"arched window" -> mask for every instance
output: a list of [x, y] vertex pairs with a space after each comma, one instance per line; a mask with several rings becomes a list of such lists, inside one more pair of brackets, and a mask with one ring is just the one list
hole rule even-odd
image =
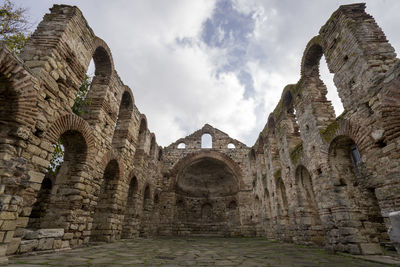
[[236, 146], [232, 143], [229, 143], [227, 146], [228, 149], [234, 149], [235, 147]]
[[352, 159], [355, 165], [357, 166], [357, 164], [361, 162], [361, 155], [358, 149], [357, 145], [353, 144], [351, 147], [351, 153]]
[[114, 130], [113, 141], [112, 142], [114, 146], [121, 146], [126, 143], [123, 141], [126, 139], [128, 131], [129, 124], [133, 110], [133, 103], [132, 98], [129, 92], [125, 91], [122, 96], [121, 102], [120, 104], [118, 117], [115, 126]]
[[338, 91], [333, 81], [334, 74], [329, 71], [328, 66], [326, 62], [325, 56], [322, 56], [320, 62], [320, 77], [327, 89], [326, 99], [331, 102], [334, 109], [335, 115], [336, 117], [340, 115], [344, 110], [343, 104], [339, 96]]
[[180, 149], [185, 149], [186, 148], [186, 144], [182, 142], [178, 144], [177, 148]]
[[[90, 115], [102, 108], [102, 102], [106, 96], [106, 92], [109, 87], [108, 86], [113, 69], [111, 56], [106, 48], [102, 46], [98, 46], [93, 53], [92, 58], [88, 67], [87, 72], [77, 93], [74, 105], [72, 109], [75, 114], [83, 117], [91, 123], [93, 119]], [[106, 123], [105, 127], [107, 127]]]
[[201, 140], [201, 148], [212, 148], [212, 136], [210, 134], [206, 133], [202, 135]]
[[318, 115], [322, 115], [319, 123], [323, 126], [327, 126], [335, 119], [337, 115], [341, 114], [343, 110], [343, 105], [341, 100], [338, 95], [338, 91], [333, 82], [333, 74], [329, 71], [326, 60], [324, 56], [322, 46], [315, 42], [314, 37], [307, 47], [304, 55], [304, 59], [302, 67], [302, 76], [306, 78], [306, 88], [313, 89], [309, 93], [310, 97], [312, 97], [314, 102], [318, 102], [318, 106], [314, 106], [314, 112]]

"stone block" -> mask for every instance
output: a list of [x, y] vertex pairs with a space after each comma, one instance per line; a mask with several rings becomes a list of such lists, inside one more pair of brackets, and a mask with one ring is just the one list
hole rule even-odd
[[57, 229], [43, 229], [35, 230], [25, 229], [24, 238], [28, 240], [46, 238], [60, 238], [64, 236], [64, 229], [59, 228]]
[[18, 253], [24, 253], [32, 251], [36, 249], [38, 245], [39, 241], [37, 240], [22, 240], [18, 251], [20, 252]]
[[2, 231], [10, 231], [15, 230], [16, 225], [15, 222], [16, 221], [10, 220], [4, 220], [0, 227], [1, 232]]
[[61, 248], [70, 248], [70, 242], [68, 240], [64, 240], [63, 239]]
[[379, 243], [360, 243], [359, 246], [360, 244], [361, 253], [365, 255], [380, 255], [382, 254], [382, 250]]
[[7, 231], [4, 236], [2, 241], [5, 243], [9, 243], [12, 239], [14, 235], [14, 231]]
[[54, 240], [54, 238], [42, 238], [41, 240], [40, 238], [37, 248], [37, 250], [49, 250], [53, 248]]
[[21, 242], [21, 238], [12, 238], [12, 239], [8, 245], [6, 254], [9, 255], [13, 254], [17, 251], [19, 246]]
[[60, 239], [56, 239], [58, 240], [54, 240], [53, 245], [53, 249], [61, 249], [62, 247], [62, 242], [64, 242]]
[[37, 183], [42, 183], [43, 179], [45, 175], [45, 174], [38, 172], [33, 171], [29, 171], [28, 174], [30, 177], [29, 181]]
[[73, 238], [74, 234], [72, 233], [65, 233], [63, 237], [63, 240], [71, 240]]
[[5, 212], [1, 212], [0, 215], [0, 220], [15, 220], [17, 216], [16, 212], [11, 212], [3, 211]]

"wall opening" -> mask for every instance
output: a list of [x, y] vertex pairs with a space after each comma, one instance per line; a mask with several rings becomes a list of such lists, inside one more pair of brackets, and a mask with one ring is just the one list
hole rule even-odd
[[91, 97], [88, 97], [89, 92], [91, 88], [92, 82], [94, 76], [95, 66], [93, 58], [92, 58], [89, 64], [89, 65], [88, 69], [76, 94], [74, 103], [72, 107], [72, 112], [79, 116], [80, 116], [84, 115], [87, 111], [87, 106], [92, 104], [92, 100]]
[[186, 144], [182, 142], [183, 143], [179, 143], [177, 147], [179, 149], [185, 149], [186, 148]]
[[212, 148], [212, 136], [210, 134], [206, 133], [202, 135], [201, 140], [201, 148]]
[[[64, 228], [66, 220], [68, 222], [68, 215], [75, 209], [82, 206], [82, 202], [83, 189], [79, 190], [75, 188], [76, 181], [70, 179], [84, 171], [83, 163], [85, 164], [87, 153], [87, 147], [85, 139], [79, 131], [66, 131], [60, 137], [58, 143], [63, 143], [62, 150], [53, 152], [53, 158], [48, 168], [37, 196], [37, 200], [34, 205], [30, 217], [27, 227], [36, 229], [45, 228]], [[72, 196], [80, 196], [75, 198]]]
[[331, 102], [334, 109], [335, 115], [335, 117], [339, 116], [344, 110], [343, 104], [339, 96], [338, 91], [333, 81], [334, 75], [334, 74], [329, 71], [327, 63], [324, 55], [323, 54], [320, 60], [320, 78], [325, 85], [327, 89], [326, 99]]
[[119, 147], [123, 146], [125, 143], [126, 138], [128, 138], [128, 132], [132, 114], [133, 110], [133, 101], [131, 96], [129, 92], [125, 91], [122, 96], [119, 108], [119, 111], [116, 123], [115, 123], [113, 139], [112, 144]]
[[233, 143], [229, 143], [227, 146], [228, 149], [235, 149], [235, 145]]

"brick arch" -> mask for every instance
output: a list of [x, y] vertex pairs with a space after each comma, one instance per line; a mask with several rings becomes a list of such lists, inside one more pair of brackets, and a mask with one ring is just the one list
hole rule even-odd
[[130, 96], [132, 101], [132, 105], [135, 105], [135, 100], [134, 96], [130, 87], [126, 85], [124, 85], [123, 93], [127, 92]]
[[291, 89], [291, 85], [289, 85], [284, 88], [281, 99], [282, 99], [282, 111], [290, 112], [293, 108], [294, 102], [294, 100], [296, 96], [293, 95], [290, 89]]
[[210, 134], [214, 139], [215, 129], [209, 125], [205, 125], [201, 130], [201, 135], [206, 134]]
[[146, 133], [148, 130], [148, 124], [146, 116], [144, 114], [140, 114], [139, 122], [139, 126], [137, 134], [137, 142], [139, 149], [140, 147], [142, 150], [146, 140]]
[[0, 53], [0, 76], [5, 83], [4, 85], [10, 88], [6, 90], [10, 90], [12, 94], [7, 94], [7, 99], [0, 98], [3, 105], [7, 103], [10, 103], [11, 114], [1, 114], [0, 123], [3, 123], [17, 127], [23, 126], [31, 130], [33, 130], [35, 126], [35, 122], [38, 112], [37, 108], [38, 96], [38, 82], [32, 75], [27, 68], [22, 66], [23, 63], [4, 46], [4, 44], [1, 44]]
[[296, 93], [306, 100], [305, 101], [311, 102], [313, 113], [315, 116], [316, 122], [319, 127], [326, 127], [335, 120], [336, 116], [331, 101], [327, 99], [328, 89], [322, 80], [321, 80], [319, 71], [321, 59], [324, 54], [323, 48], [321, 44], [321, 36], [316, 36], [310, 40], [305, 49], [301, 64], [301, 78], [296, 87]]
[[[142, 187], [142, 194], [143, 198], [146, 198], [151, 199], [152, 191], [153, 188], [152, 187], [150, 183], [149, 182], [145, 182], [143, 186]], [[148, 196], [145, 196], [147, 188], [149, 190], [148, 192]]]
[[[107, 100], [107, 93], [109, 92], [112, 82], [115, 78], [116, 74], [114, 69], [114, 65], [111, 52], [106, 43], [98, 37], [94, 37], [91, 41], [93, 44], [88, 52], [87, 60], [83, 65], [88, 66], [92, 57], [95, 65], [95, 75], [91, 82], [91, 86], [86, 98], [90, 100], [90, 105], [85, 106], [85, 111], [82, 116], [92, 125], [98, 123], [99, 110], [104, 110], [108, 114], [114, 114], [111, 116], [116, 116], [110, 104]], [[86, 67], [84, 72], [80, 78], [82, 81], [88, 67]]]
[[233, 172], [236, 178], [239, 189], [243, 186], [243, 178], [242, 171], [238, 164], [229, 157], [222, 153], [216, 151], [204, 150], [197, 152], [189, 154], [177, 162], [173, 167], [168, 174], [174, 186], [176, 185], [178, 177], [179, 172], [185, 168], [186, 166], [195, 161], [202, 158], [210, 158], [218, 160], [222, 162], [228, 166]]
[[314, 37], [308, 42], [308, 43], [303, 53], [301, 64], [301, 78], [304, 79], [316, 77], [320, 76], [319, 75], [319, 65], [321, 58], [323, 54], [323, 49], [320, 43], [321, 39], [319, 35]]
[[124, 178], [124, 169], [123, 169], [119, 155], [113, 148], [106, 153], [101, 162], [101, 166], [103, 166], [103, 170], [102, 171], [104, 172], [106, 167], [109, 163], [110, 161], [114, 160], [117, 162], [119, 171], [119, 179], [120, 181], [123, 176]]
[[74, 114], [68, 114], [59, 118], [54, 122], [52, 124], [48, 129], [45, 134], [44, 138], [53, 144], [56, 143], [59, 138], [64, 132], [69, 131], [76, 131], [81, 133], [85, 140], [88, 148], [88, 155], [94, 150], [95, 146], [95, 141], [92, 129], [87, 122], [78, 116]]
[[340, 136], [346, 136], [352, 139], [357, 145], [361, 152], [366, 151], [374, 146], [373, 138], [370, 135], [370, 130], [362, 125], [345, 119], [341, 119], [336, 121], [337, 125], [337, 129], [330, 139], [326, 148], [327, 149], [332, 145], [333, 140]]
[[[362, 239], [370, 243], [376, 243], [375, 253], [380, 252], [379, 243], [387, 240], [386, 231], [382, 231], [385, 227], [382, 212], [376, 191], [375, 185], [368, 182], [374, 180], [375, 172], [370, 169], [369, 162], [359, 158], [357, 154], [355, 147], [359, 149], [361, 156], [364, 151], [372, 152], [367, 146], [366, 141], [360, 137], [359, 132], [362, 131], [361, 127], [352, 125], [348, 122], [342, 124], [329, 144], [328, 153], [328, 165], [330, 169], [330, 179], [332, 180], [334, 188], [334, 200], [346, 210], [347, 224], [353, 226], [354, 235], [356, 235], [358, 240]], [[358, 214], [367, 214], [373, 219], [370, 226], [366, 226]], [[361, 252], [365, 253], [362, 246], [360, 246]], [[363, 133], [362, 136], [367, 136]]]
[[[107, 83], [111, 82], [110, 81], [110, 77], [112, 77], [115, 71], [114, 68], [114, 64], [112, 54], [110, 49], [104, 40], [96, 36], [92, 42], [92, 46], [90, 52], [94, 61], [95, 67], [95, 76], [100, 76], [104, 79], [107, 79]], [[87, 66], [89, 63], [88, 61]]]
[[132, 135], [129, 130], [131, 126], [133, 121], [134, 103], [133, 95], [129, 88], [130, 87], [125, 86], [119, 104], [118, 116], [116, 119], [116, 126], [113, 135], [112, 143], [114, 148], [119, 148], [124, 147], [125, 143], [125, 139], [132, 143]]
[[202, 149], [203, 147], [203, 138], [205, 135], [209, 135], [211, 138], [211, 147], [212, 149], [214, 145], [215, 135], [215, 129], [211, 126], [207, 124], [205, 125], [204, 125], [200, 131], [200, 145]]
[[148, 123], [147, 118], [145, 114], [140, 114], [139, 123], [139, 128], [138, 135], [142, 130], [145, 133], [148, 129]]

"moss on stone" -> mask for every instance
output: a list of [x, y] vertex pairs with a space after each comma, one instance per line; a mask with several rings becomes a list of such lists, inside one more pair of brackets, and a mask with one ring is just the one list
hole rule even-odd
[[328, 143], [331, 141], [337, 130], [339, 126], [338, 122], [336, 119], [335, 121], [326, 127], [325, 129], [321, 130], [320, 129], [320, 133], [324, 140]]
[[274, 177], [276, 182], [281, 176], [281, 169], [278, 169], [278, 170], [274, 172]]
[[301, 141], [290, 153], [290, 158], [293, 164], [296, 165], [298, 161], [302, 155], [303, 151], [303, 144]]
[[267, 179], [267, 175], [265, 174], [262, 175], [262, 180], [265, 182]]

